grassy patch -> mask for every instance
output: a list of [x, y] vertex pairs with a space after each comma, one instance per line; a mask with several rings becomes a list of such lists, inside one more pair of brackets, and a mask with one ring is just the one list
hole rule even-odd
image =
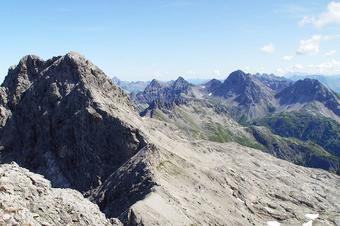
[[163, 161], [161, 161], [156, 168], [158, 171], [163, 172], [167, 174], [175, 176], [176, 175], [180, 174], [181, 170], [174, 164], [171, 162], [167, 160]]

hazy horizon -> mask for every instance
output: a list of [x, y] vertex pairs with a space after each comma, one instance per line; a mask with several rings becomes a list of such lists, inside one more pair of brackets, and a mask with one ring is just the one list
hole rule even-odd
[[196, 1], [192, 0], [154, 1], [88, 1], [39, 1], [23, 2], [15, 0], [4, 2], [0, 15], [0, 25], [5, 34], [0, 37], [0, 47], [2, 51], [2, 58], [0, 62], [0, 80], [3, 80], [9, 67], [18, 63], [19, 59], [28, 54], [34, 54], [46, 59], [59, 55], [63, 55], [72, 50], [79, 52], [96, 64], [110, 77], [114, 76], [127, 81], [145, 81], [154, 78], [162, 80], [170, 80], [180, 76], [190, 79], [225, 78], [230, 72], [239, 69], [252, 73], [271, 73], [282, 76], [288, 73], [332, 75], [340, 74], [340, 2], [319, 0], [311, 2], [306, 0], [300, 1], [273, 1], [265, 0], [260, 3], [251, 1]]

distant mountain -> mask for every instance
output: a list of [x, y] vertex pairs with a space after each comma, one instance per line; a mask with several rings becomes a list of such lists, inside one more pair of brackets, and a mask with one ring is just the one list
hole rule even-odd
[[284, 77], [280, 77], [273, 74], [260, 74], [258, 73], [254, 75], [255, 77], [268, 87], [275, 91], [276, 92], [278, 92], [289, 86], [293, 83], [293, 81]]
[[274, 93], [271, 88], [264, 84], [256, 77], [254, 75], [248, 74], [239, 70], [231, 73], [228, 77], [221, 85], [212, 91], [212, 95], [225, 98], [232, 105], [237, 109], [237, 115], [244, 115], [248, 118], [253, 118], [265, 115], [269, 111], [271, 111], [275, 103]]
[[213, 92], [221, 87], [222, 83], [221, 81], [216, 79], [213, 79], [209, 81], [204, 84], [203, 83], [203, 88], [209, 92], [209, 93]]
[[340, 93], [340, 75], [327, 76], [321, 75], [306, 75], [300, 74], [296, 75], [292, 74], [291, 75], [287, 75], [288, 78], [295, 81], [300, 80], [307, 78], [315, 79], [319, 81], [331, 89], [338, 93]]
[[159, 105], [165, 107], [169, 108], [174, 104], [181, 104], [185, 102], [187, 98], [194, 95], [192, 91], [193, 85], [188, 82], [182, 77], [178, 77], [178, 80], [172, 81], [165, 83], [154, 79], [150, 83], [143, 91], [138, 93], [133, 97], [137, 103], [148, 104], [152, 109]]
[[[148, 115], [166, 122], [174, 123], [182, 130], [194, 137], [221, 142], [233, 141], [240, 144], [260, 149], [279, 157], [301, 165], [320, 168], [340, 173], [339, 157], [334, 154], [334, 149], [337, 149], [337, 142], [338, 132], [330, 132], [334, 125], [338, 125], [339, 118], [337, 114], [339, 106], [339, 100], [336, 94], [331, 90], [316, 80], [307, 79], [294, 82], [288, 79], [270, 74], [251, 74], [238, 70], [230, 74], [224, 82], [214, 79], [198, 86], [190, 85], [182, 78], [178, 79], [180, 86], [176, 88], [172, 86], [177, 82], [160, 83], [155, 80], [142, 92], [136, 95], [141, 97], [137, 102], [147, 103], [147, 107], [141, 112], [142, 116]], [[277, 133], [270, 125], [261, 120], [274, 115], [279, 115], [285, 113], [293, 115], [310, 115], [309, 119], [323, 119], [319, 126], [324, 128], [324, 134], [334, 133], [328, 138], [328, 146], [318, 140], [327, 140], [325, 137], [310, 141], [299, 136], [294, 136], [295, 140], [288, 139], [285, 134]], [[320, 131], [314, 126], [305, 130], [305, 137], [314, 137], [313, 133]], [[263, 122], [256, 125], [268, 127], [270, 130], [252, 126], [248, 128], [249, 123], [258, 122]], [[294, 127], [287, 127], [281, 126], [286, 129], [288, 134], [294, 134], [296, 130]], [[295, 117], [294, 125], [298, 125], [299, 121], [307, 121], [302, 117]], [[337, 120], [331, 128], [325, 125], [333, 119]], [[243, 127], [231, 119], [233, 119], [247, 126]], [[164, 104], [167, 99], [170, 104], [171, 108]], [[180, 97], [186, 101], [173, 101]]]
[[280, 105], [290, 106], [295, 105], [300, 105], [307, 104], [315, 102], [318, 102], [324, 105], [327, 109], [331, 110], [335, 114], [340, 117], [340, 101], [338, 97], [335, 93], [317, 80], [307, 78], [303, 80], [299, 80], [290, 86], [286, 88], [276, 95], [279, 100]]
[[112, 80], [115, 84], [124, 90], [129, 93], [136, 93], [144, 90], [146, 87], [150, 82], [151, 81], [123, 81], [116, 77], [113, 77]]
[[188, 82], [194, 85], [201, 85], [209, 81], [209, 79], [197, 79], [193, 78], [191, 79], [187, 79]]

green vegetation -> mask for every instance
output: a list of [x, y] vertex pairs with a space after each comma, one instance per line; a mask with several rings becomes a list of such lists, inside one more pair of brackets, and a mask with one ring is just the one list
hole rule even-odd
[[256, 122], [255, 125], [262, 125], [267, 127], [271, 129], [273, 133], [277, 134], [284, 137], [290, 137], [305, 141], [311, 141], [314, 143], [319, 145], [329, 152], [339, 157], [340, 157], [340, 124], [334, 120], [321, 116], [315, 116], [310, 114], [295, 112], [288, 112], [286, 113], [275, 114], [264, 118]]
[[225, 127], [218, 123], [210, 123], [206, 125], [206, 129], [208, 130], [208, 140], [221, 143], [228, 142], [232, 141], [232, 135], [230, 131]]
[[155, 168], [159, 171], [164, 172], [167, 174], [175, 176], [179, 174], [180, 174], [180, 168], [179, 168], [174, 164], [171, 162], [167, 160], [160, 162], [158, 166]]
[[233, 133], [227, 128], [229, 127], [224, 126], [219, 123], [207, 123], [206, 126], [207, 134], [209, 134], [207, 138], [208, 140], [221, 143], [228, 142], [233, 142], [241, 144], [241, 145], [253, 148], [262, 150], [264, 149], [263, 145], [259, 144], [259, 143], [252, 139], [247, 137], [244, 135]]
[[328, 152], [321, 146], [311, 141], [302, 141], [298, 139], [290, 137], [291, 138], [286, 138], [272, 133], [268, 128], [264, 127], [254, 126], [249, 127], [249, 131], [253, 133], [254, 136], [258, 142], [265, 146], [265, 151], [270, 153], [280, 158], [285, 159], [300, 165], [312, 167], [317, 168], [322, 168], [340, 174], [340, 170], [339, 168], [340, 162], [340, 158]]

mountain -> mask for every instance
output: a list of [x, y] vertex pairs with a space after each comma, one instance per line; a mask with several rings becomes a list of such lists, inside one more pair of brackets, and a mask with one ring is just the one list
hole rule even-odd
[[213, 92], [217, 89], [222, 85], [222, 82], [221, 81], [216, 79], [213, 79], [209, 81], [204, 84], [203, 85], [204, 89], [208, 91], [206, 92], [209, 92], [209, 95], [212, 91]]
[[294, 82], [284, 77], [280, 77], [273, 74], [262, 74], [258, 73], [254, 75], [255, 77], [268, 87], [275, 91], [276, 92], [278, 92], [289, 86]]
[[[168, 123], [174, 124], [191, 138], [220, 142], [234, 142], [270, 153], [275, 156], [303, 166], [320, 168], [339, 173], [340, 165], [340, 160], [334, 152], [338, 135], [336, 131], [329, 139], [330, 144], [324, 145], [316, 140], [310, 141], [299, 136], [294, 136], [295, 140], [289, 139], [282, 133], [278, 133], [265, 121], [272, 116], [277, 116], [284, 112], [294, 115], [299, 115], [294, 122], [295, 125], [304, 120], [303, 115], [309, 115], [316, 120], [320, 120], [326, 134], [332, 133], [330, 128], [336, 128], [337, 122], [331, 127], [324, 125], [322, 121], [331, 122], [333, 118], [338, 119], [335, 114], [329, 114], [329, 107], [333, 106], [325, 103], [336, 100], [332, 91], [320, 84], [315, 86], [306, 84], [298, 85], [304, 81], [293, 82], [285, 78], [266, 74], [247, 74], [241, 71], [235, 71], [223, 82], [213, 79], [200, 86], [191, 86], [192, 98], [187, 98], [185, 102], [174, 104], [171, 108], [155, 104], [166, 97], [162, 90], [170, 84], [164, 86], [152, 84], [155, 89], [146, 89], [150, 101], [144, 101], [145, 104], [141, 111], [141, 116], [149, 116]], [[280, 102], [280, 95], [295, 87], [302, 92], [282, 98], [287, 101], [291, 98], [302, 98], [304, 94], [308, 99], [302, 104], [298, 103]], [[305, 137], [312, 137], [319, 130], [314, 126], [306, 130]], [[286, 134], [294, 134], [298, 128], [283, 126]], [[254, 122], [269, 129], [251, 126]], [[324, 95], [324, 102], [319, 101], [322, 95]], [[311, 95], [313, 92], [321, 95]], [[323, 115], [329, 116], [326, 119]], [[317, 138], [325, 140], [325, 138]]]
[[274, 95], [272, 91], [269, 87], [265, 85], [254, 76], [250, 74], [245, 73], [239, 70], [238, 71], [232, 72], [219, 88], [212, 92], [213, 95], [225, 98], [236, 109], [238, 109], [236, 115], [244, 115], [248, 118], [254, 118], [265, 115], [268, 111], [272, 111], [272, 109], [275, 104], [275, 100]]
[[[254, 141], [247, 129], [228, 117], [228, 105], [223, 98], [209, 97], [202, 87], [193, 86], [181, 78], [164, 85], [155, 82], [149, 90], [159, 90], [161, 101], [172, 105], [167, 116], [181, 116], [187, 125], [199, 119], [207, 123], [207, 131], [211, 131], [209, 139], [201, 139], [203, 132], [194, 137], [179, 128], [177, 121], [161, 121], [154, 118], [140, 117], [127, 94], [115, 85], [101, 70], [80, 54], [72, 52], [46, 61], [34, 56], [24, 57], [16, 67], [10, 69], [1, 89], [0, 163], [5, 167], [12, 161], [51, 180], [53, 186], [76, 189], [97, 205], [107, 218], [118, 218], [126, 225], [267, 225], [274, 222], [289, 225], [300, 225], [310, 220], [308, 214], [319, 214], [313, 223], [323, 225], [336, 225], [340, 223], [339, 213], [340, 183], [339, 176], [322, 170], [305, 168], [279, 159], [250, 147], [247, 139]], [[25, 210], [40, 214], [44, 220], [45, 202], [51, 200], [49, 195], [58, 194], [55, 205], [61, 210], [69, 207], [67, 214], [50, 215], [52, 224], [59, 224], [58, 217], [76, 217], [77, 213], [87, 214], [86, 210], [96, 212], [96, 205], [89, 204], [71, 190], [48, 191], [46, 196], [35, 175], [28, 173], [29, 178], [21, 176], [22, 168], [9, 167], [15, 174], [8, 178], [2, 172], [0, 180], [0, 199], [18, 195], [15, 200], [25, 200]], [[101, 225], [106, 219], [99, 213], [86, 224]], [[65, 201], [65, 206], [57, 200], [64, 200], [73, 192], [78, 199], [76, 203]], [[12, 215], [0, 215], [1, 220], [11, 219]], [[242, 140], [249, 147], [231, 142], [237, 140], [240, 144]], [[29, 193], [36, 190], [38, 195], [31, 197]], [[79, 204], [84, 212], [72, 207]], [[22, 212], [11, 209], [13, 215]], [[163, 104], [154, 110], [163, 110]], [[90, 212], [79, 221], [91, 216]], [[4, 211], [1, 204], [0, 211]], [[64, 220], [61, 224], [69, 222]]]
[[298, 80], [302, 80], [306, 78], [316, 79], [331, 89], [338, 93], [340, 93], [340, 75], [327, 76], [323, 75], [297, 75], [293, 74], [291, 75], [287, 75], [289, 79], [296, 81]]
[[[289, 106], [290, 108], [295, 105], [302, 105], [311, 103], [315, 102], [320, 103], [324, 106], [326, 110], [332, 111], [335, 115], [340, 116], [340, 103], [339, 99], [336, 94], [325, 86], [317, 80], [307, 78], [303, 80], [299, 80], [292, 85], [286, 88], [276, 95], [281, 105]], [[321, 112], [323, 110], [317, 110]]]
[[144, 90], [146, 87], [150, 82], [151, 81], [125, 81], [118, 79], [120, 78], [114, 77], [112, 79], [113, 83], [120, 87], [121, 88], [125, 91], [129, 93], [136, 93]]
[[258, 121], [257, 124], [266, 126], [270, 128], [273, 132], [281, 136], [286, 137], [293, 137], [305, 141], [312, 141], [321, 146], [326, 150], [327, 150], [335, 156], [340, 157], [340, 124], [333, 120], [326, 117], [321, 116], [317, 116], [299, 112], [286, 112], [272, 115], [263, 118]]
[[25, 169], [21, 168], [15, 163], [0, 165], [1, 183], [0, 202], [1, 200], [0, 217], [0, 224], [3, 225], [122, 225], [118, 219], [106, 219], [105, 215], [101, 213], [97, 205], [84, 198], [79, 192], [69, 189], [63, 189], [51, 188], [50, 182], [40, 175], [34, 174]]
[[192, 89], [193, 85], [188, 82], [182, 77], [178, 77], [175, 81], [171, 81], [166, 83], [160, 82], [154, 79], [150, 83], [143, 92], [137, 93], [133, 98], [137, 104], [145, 104], [148, 106], [142, 114], [143, 115], [152, 110], [160, 106], [167, 109], [172, 107], [174, 105], [184, 104], [187, 100], [195, 95]]
[[112, 81], [106, 77], [102, 71], [82, 56], [73, 52], [64, 56], [56, 57], [46, 61], [34, 56], [25, 56], [15, 68], [10, 69], [1, 87], [4, 91], [1, 97], [3, 101], [1, 107], [7, 112], [2, 120], [5, 124], [0, 130], [1, 163], [15, 161], [22, 166], [30, 169], [31, 171], [45, 175], [56, 187], [71, 187], [84, 192], [97, 185], [145, 145], [146, 141], [138, 130], [131, 126], [138, 120], [127, 95], [120, 89], [113, 85]]

